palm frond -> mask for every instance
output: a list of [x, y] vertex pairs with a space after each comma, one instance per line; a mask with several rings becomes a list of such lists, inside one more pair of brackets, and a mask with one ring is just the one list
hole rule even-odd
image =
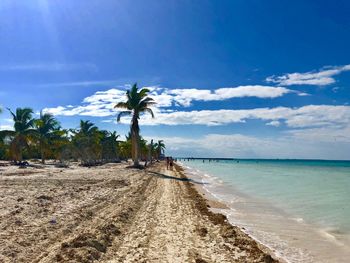
[[129, 109], [129, 106], [127, 102], [119, 102], [113, 107], [116, 108], [120, 108]]
[[10, 108], [6, 108], [10, 113], [12, 115], [13, 119], [13, 121], [16, 121], [16, 117], [15, 113], [12, 112]]
[[117, 122], [120, 122], [121, 117], [124, 116], [131, 115], [132, 112], [130, 111], [123, 111], [119, 112], [119, 113], [117, 117]]
[[154, 114], [152, 110], [153, 109], [147, 108], [145, 108], [141, 111], [146, 112], [147, 112], [151, 114], [152, 118], [154, 118]]
[[149, 92], [150, 92], [150, 90], [146, 88], [142, 88], [144, 89], [141, 89], [139, 93], [140, 97], [141, 98], [142, 98], [146, 97]]

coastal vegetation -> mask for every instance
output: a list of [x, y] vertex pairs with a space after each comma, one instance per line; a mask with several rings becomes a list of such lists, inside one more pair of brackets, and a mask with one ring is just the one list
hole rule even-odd
[[6, 139], [10, 139], [9, 144], [9, 154], [10, 158], [16, 162], [22, 162], [23, 156], [23, 151], [29, 148], [29, 145], [34, 136], [36, 132], [34, 128], [35, 123], [35, 119], [32, 118], [33, 110], [29, 108], [17, 108], [15, 113], [8, 109], [13, 118], [14, 126], [14, 130], [4, 130], [0, 132], [0, 137]]
[[146, 141], [140, 134], [139, 119], [142, 113], [149, 112], [153, 118], [154, 116], [150, 106], [155, 104], [154, 100], [148, 96], [149, 89], [144, 89], [138, 90], [137, 84], [134, 84], [131, 89], [126, 92], [127, 101], [123, 102], [119, 102], [115, 107], [125, 109], [119, 113], [117, 119], [119, 123], [121, 116], [131, 115], [131, 119], [130, 132], [125, 136], [125, 140], [120, 140], [120, 135], [115, 131], [100, 130], [95, 124], [88, 120], [81, 120], [77, 129], [63, 129], [58, 121], [52, 114], [41, 112], [38, 119], [33, 117], [34, 113], [31, 108], [17, 108], [15, 112], [8, 108], [14, 122], [13, 129], [0, 131], [0, 159], [13, 161], [16, 164], [22, 164], [25, 159], [40, 159], [44, 165], [46, 159], [52, 159], [64, 164], [72, 160], [78, 161], [84, 166], [89, 166], [102, 164], [108, 162], [118, 162], [132, 158], [135, 167], [140, 166], [140, 160], [148, 162], [154, 159], [159, 160], [165, 148], [165, 143], [161, 140], [154, 144]]

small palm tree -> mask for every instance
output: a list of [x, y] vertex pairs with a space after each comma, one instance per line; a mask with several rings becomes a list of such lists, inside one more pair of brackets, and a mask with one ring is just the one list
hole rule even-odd
[[120, 102], [115, 105], [115, 108], [121, 108], [126, 110], [122, 111], [118, 114], [117, 121], [119, 122], [122, 116], [128, 115], [132, 115], [130, 130], [131, 135], [132, 147], [132, 158], [135, 166], [139, 166], [140, 145], [139, 141], [140, 137], [139, 132], [140, 130], [138, 121], [139, 123], [140, 114], [147, 112], [151, 114], [152, 118], [154, 117], [153, 111], [149, 107], [155, 104], [155, 102], [152, 98], [148, 97], [149, 90], [145, 88], [138, 90], [137, 84], [135, 83], [130, 90], [126, 91], [127, 101], [125, 102]]
[[43, 114], [41, 111], [40, 116], [40, 118], [34, 121], [39, 141], [40, 152], [41, 154], [41, 162], [45, 164], [45, 152], [48, 151], [49, 146], [50, 142], [60, 135], [60, 127], [59, 123], [54, 117], [52, 114], [47, 113]]
[[87, 120], [88, 121], [81, 120], [80, 123], [79, 131], [78, 133], [85, 136], [89, 136], [95, 133], [98, 129], [95, 125], [95, 124]]
[[158, 140], [157, 144], [156, 142], [157, 159], [159, 160], [162, 153], [164, 152], [165, 148], [166, 148], [163, 140]]
[[117, 139], [121, 136], [116, 133], [118, 132], [110, 132], [105, 130], [101, 130], [103, 131], [100, 131], [101, 135], [101, 139], [100, 143], [102, 148], [102, 158], [104, 161], [108, 161], [119, 162], [119, 145], [120, 141]]
[[72, 143], [74, 146], [77, 153], [78, 157], [80, 157], [83, 165], [88, 165], [88, 166], [97, 164], [97, 163], [101, 156], [101, 147], [100, 143], [102, 135], [98, 129], [93, 123], [89, 121], [85, 121], [81, 120], [80, 123], [80, 127], [76, 130], [71, 130], [72, 135]]
[[14, 124], [14, 130], [6, 130], [0, 131], [0, 137], [7, 137], [11, 139], [10, 147], [10, 151], [12, 155], [13, 159], [16, 163], [19, 162], [21, 163], [23, 158], [22, 152], [24, 148], [28, 148], [28, 142], [30, 138], [36, 134], [36, 131], [33, 129], [34, 125], [34, 119], [32, 118], [33, 110], [29, 108], [17, 108], [15, 113], [8, 109], [11, 114], [13, 118]]

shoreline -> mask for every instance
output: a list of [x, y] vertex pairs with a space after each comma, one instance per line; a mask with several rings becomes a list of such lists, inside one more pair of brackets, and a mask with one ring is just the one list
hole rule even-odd
[[[243, 193], [231, 186], [227, 188], [218, 176], [210, 176], [204, 171], [200, 171], [185, 164], [181, 163], [191, 179], [199, 181], [205, 184], [196, 186], [204, 195], [208, 199], [213, 199], [224, 204], [217, 208], [213, 207], [213, 211], [221, 213], [227, 216], [232, 225], [240, 227], [242, 231], [261, 244], [281, 262], [348, 262], [348, 257], [350, 256], [348, 243], [343, 243], [334, 236], [325, 231], [322, 227], [308, 223], [293, 216], [269, 202], [263, 200]], [[208, 179], [214, 186], [206, 186]], [[229, 209], [224, 209], [226, 205]]]
[[[288, 263], [287, 260], [279, 256], [274, 252], [272, 248], [262, 242], [255, 237], [248, 233], [247, 233], [245, 229], [230, 222], [225, 211], [230, 209], [230, 207], [203, 187], [203, 185], [192, 183], [192, 185], [199, 195], [207, 205], [206, 206], [209, 213], [220, 214], [226, 217], [225, 221], [222, 223], [227, 224], [227, 223], [233, 227], [238, 229], [249, 238], [253, 241], [257, 243], [259, 249], [266, 253], [277, 262], [284, 263]], [[181, 174], [186, 178], [191, 179], [190, 176], [186, 174], [184, 167], [181, 166], [184, 164], [177, 164], [177, 169], [179, 169]]]

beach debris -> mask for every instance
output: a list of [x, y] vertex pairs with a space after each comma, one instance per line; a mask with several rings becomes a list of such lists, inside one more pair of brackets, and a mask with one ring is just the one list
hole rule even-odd
[[233, 238], [237, 236], [237, 234], [235, 229], [236, 228], [228, 224], [227, 224], [223, 225], [223, 226], [221, 230], [221, 233], [222, 237], [227, 238]]
[[208, 233], [208, 232], [207, 228], [203, 227], [202, 227], [198, 229], [198, 232], [201, 237], [205, 237]]
[[53, 198], [49, 196], [43, 195], [40, 196], [36, 198], [39, 200], [47, 200], [51, 201]]
[[49, 222], [51, 224], [57, 224], [57, 222], [56, 218], [52, 218]]
[[270, 256], [272, 255], [267, 254], [263, 257], [263, 261], [266, 263], [270, 263], [277, 262]]
[[197, 263], [207, 263], [207, 261], [205, 261], [205, 260], [201, 258], [198, 258], [194, 261]]

